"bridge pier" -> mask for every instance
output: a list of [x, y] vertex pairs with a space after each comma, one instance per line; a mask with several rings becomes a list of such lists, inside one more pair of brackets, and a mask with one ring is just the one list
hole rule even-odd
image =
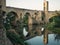
[[36, 29], [37, 35], [41, 36], [40, 35], [42, 34], [40, 26], [39, 25]]
[[28, 29], [28, 33], [30, 34], [30, 36], [34, 35], [32, 33], [32, 25], [28, 25], [29, 31]]
[[28, 25], [32, 25], [33, 21], [32, 23], [32, 19], [30, 15], [28, 17]]

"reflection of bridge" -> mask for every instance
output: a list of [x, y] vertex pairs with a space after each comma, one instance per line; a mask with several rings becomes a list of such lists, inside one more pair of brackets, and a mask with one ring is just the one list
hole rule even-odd
[[[33, 27], [35, 26], [31, 27], [31, 24], [29, 29], [34, 28], [34, 31], [30, 30], [31, 32], [29, 36], [28, 37], [24, 37], [26, 41], [27, 40], [34, 38], [34, 37], [43, 35], [43, 39], [44, 45], [46, 45], [48, 42], [48, 34], [52, 33], [51, 32], [47, 30], [44, 30], [42, 33], [40, 26]], [[35, 31], [38, 33], [33, 33]]]
[[[24, 26], [23, 31], [23, 35], [26, 37], [23, 37], [27, 40], [33, 38], [33, 37], [42, 35], [43, 30], [41, 30], [42, 26], [38, 25], [27, 25], [29, 26]], [[44, 29], [44, 28], [43, 27], [43, 29]]]
[[[28, 27], [28, 33], [27, 36], [25, 37], [25, 40], [28, 40], [28, 39], [34, 38], [35, 36], [40, 36], [40, 35], [43, 35], [45, 33], [46, 34], [46, 33], [51, 33], [50, 31], [46, 30], [46, 31], [44, 30], [44, 31], [41, 31], [41, 29], [42, 27], [37, 25], [34, 25], [33, 28], [32, 25], [29, 25], [29, 27]], [[46, 31], [47, 31], [47, 32]], [[46, 32], [46, 33], [45, 33]]]

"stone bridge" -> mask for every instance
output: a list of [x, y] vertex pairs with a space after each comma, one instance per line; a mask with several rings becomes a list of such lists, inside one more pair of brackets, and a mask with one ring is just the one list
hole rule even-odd
[[1, 4], [0, 2], [0, 7], [2, 7], [3, 12], [4, 10], [5, 15], [6, 15], [11, 12], [11, 13], [15, 13], [17, 18], [17, 20], [24, 17], [26, 14], [27, 16], [27, 12], [29, 14], [28, 23], [29, 24], [37, 23], [40, 24], [42, 20], [42, 14], [43, 16], [42, 12], [46, 13], [47, 11], [48, 13], [49, 14], [45, 14], [46, 19], [45, 20], [46, 23], [49, 19], [50, 18], [56, 15], [52, 15], [56, 12], [54, 11], [48, 11], [49, 7], [48, 9], [48, 3], [49, 5], [48, 1], [44, 0], [44, 5], [43, 6], [44, 10], [43, 11], [39, 10], [34, 10], [28, 9], [18, 8], [6, 6], [6, 0], [2, 0], [1, 2], [0, 0]]
[[44, 18], [46, 18], [45, 22], [49, 22], [49, 19], [55, 16], [57, 16], [56, 12], [54, 11], [48, 11], [47, 15], [45, 15], [46, 17]]
[[[26, 15], [28, 15], [28, 24], [32, 24], [36, 23], [40, 24], [42, 20], [42, 14], [43, 16], [42, 11], [38, 10], [40, 11], [35, 10], [25, 9], [12, 7], [6, 7], [6, 12], [5, 10], [6, 14], [6, 15], [11, 12], [16, 14], [17, 20], [24, 17]], [[57, 16], [55, 12], [56, 11], [48, 11], [48, 12], [47, 16], [45, 13], [46, 20], [45, 18], [45, 22], [48, 22], [51, 17], [56, 16]]]
[[[23, 18], [26, 14], [27, 16], [27, 12], [29, 15], [29, 19], [28, 20], [29, 24], [32, 24], [32, 20], [36, 20], [38, 22], [41, 21], [41, 11], [33, 10], [28, 9], [30, 10], [27, 9], [23, 9], [11, 7], [6, 7], [6, 11], [5, 11], [7, 15], [10, 11], [11, 12], [17, 13], [16, 14], [18, 18], [16, 19], [20, 19], [21, 16]], [[40, 21], [38, 21], [38, 20], [39, 20]]]
[[[46, 0], [44, 0], [44, 6], [43, 6], [44, 10], [42, 11], [41, 10], [22, 9], [22, 8], [9, 7], [9, 6], [6, 6], [6, 0], [0, 0], [0, 17], [1, 17], [1, 19], [0, 19], [0, 26], [2, 26], [2, 22], [1, 21], [2, 21], [2, 17], [1, 16], [2, 16], [2, 14], [4, 14], [4, 17], [6, 17], [7, 14], [9, 13], [13, 13], [17, 17], [16, 20], [19, 20], [20, 18], [23, 18], [25, 15], [29, 14], [29, 16], [28, 16], [29, 18], [28, 18], [28, 24], [33, 24], [33, 23], [37, 23], [40, 24], [42, 20], [42, 15], [44, 14], [42, 12], [44, 12], [45, 13], [45, 20], [43, 22], [45, 21], [45, 22], [48, 22], [49, 21], [49, 18], [53, 17], [53, 16], [56, 16], [56, 15], [52, 15], [55, 14], [55, 11], [48, 11], [48, 2]], [[0, 44], [3, 45], [5, 42], [2, 42], [2, 41], [7, 41], [5, 40], [6, 38], [4, 38], [7, 35], [5, 34], [6, 32], [5, 32], [2, 30], [3, 28], [2, 29], [0, 28], [0, 33], [2, 36], [0, 36], [0, 38], [2, 38], [3, 40], [0, 40]], [[32, 31], [31, 31], [31, 28], [29, 29], [29, 31], [31, 35], [34, 35], [35, 32], [39, 32], [37, 34], [39, 34], [40, 35], [41, 34], [41, 31], [39, 27], [38, 28], [36, 28], [36, 31], [33, 31], [33, 33], [31, 33]], [[46, 34], [45, 37], [47, 37]], [[3, 13], [1, 11], [3, 11]], [[2, 37], [2, 36], [4, 36]], [[47, 13], [48, 12], [48, 13]], [[31, 26], [30, 26], [31, 27]], [[35, 30], [35, 29], [34, 29]], [[5, 34], [5, 35], [4, 35]], [[47, 38], [46, 38], [47, 39]], [[2, 42], [2, 43], [1, 43]]]

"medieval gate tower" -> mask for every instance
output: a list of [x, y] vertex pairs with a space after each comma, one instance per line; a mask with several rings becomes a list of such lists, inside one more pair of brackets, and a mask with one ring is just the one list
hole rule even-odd
[[44, 21], [47, 22], [48, 22], [47, 16], [48, 17], [49, 17], [48, 12], [48, 1], [44, 0], [44, 6], [43, 4], [44, 8], [43, 6], [45, 17]]

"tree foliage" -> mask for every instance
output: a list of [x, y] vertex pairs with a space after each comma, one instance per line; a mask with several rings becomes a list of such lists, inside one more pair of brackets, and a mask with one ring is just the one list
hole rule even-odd
[[28, 16], [26, 15], [23, 17], [23, 21], [25, 25], [26, 24], [27, 26], [28, 22]]
[[28, 18], [30, 14], [30, 13], [27, 12], [24, 16], [23, 19], [23, 23], [26, 25], [28, 25]]
[[50, 23], [53, 23], [55, 27], [60, 27], [60, 16], [55, 16], [51, 18], [50, 19]]
[[[16, 21], [16, 25], [13, 25], [15, 20], [16, 20], [16, 17], [14, 13], [8, 13], [6, 18], [3, 20], [5, 22], [3, 23], [5, 28], [6, 28], [6, 34], [7, 36], [13, 44], [18, 44], [25, 45], [24, 39], [23, 36], [24, 38], [23, 33], [23, 26], [21, 22], [20, 21]], [[15, 30], [10, 30], [13, 29]], [[14, 26], [15, 28], [13, 28]], [[16, 26], [17, 27], [15, 27], [15, 26]]]
[[60, 26], [60, 13], [56, 12], [56, 14], [57, 16], [52, 17], [48, 20], [51, 21], [47, 24], [46, 28], [53, 31], [54, 32], [59, 33], [60, 29], [59, 30]]

